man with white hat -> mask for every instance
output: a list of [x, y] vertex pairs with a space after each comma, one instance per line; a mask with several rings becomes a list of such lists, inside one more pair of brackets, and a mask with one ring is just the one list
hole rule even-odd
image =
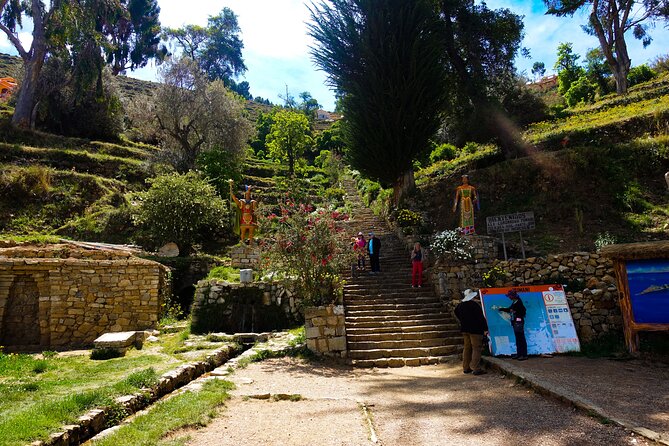
[[488, 326], [481, 307], [479, 303], [475, 300], [480, 294], [476, 291], [467, 288], [464, 293], [464, 297], [460, 303], [455, 307], [455, 315], [459, 322], [464, 339], [463, 362], [463, 372], [466, 374], [481, 375], [487, 373], [480, 366], [483, 343], [483, 338], [488, 332]]

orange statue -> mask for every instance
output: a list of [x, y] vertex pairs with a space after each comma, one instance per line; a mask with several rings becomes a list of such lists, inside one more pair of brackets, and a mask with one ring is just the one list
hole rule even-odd
[[469, 184], [469, 179], [468, 175], [462, 175], [462, 185], [457, 187], [453, 208], [453, 212], [455, 213], [459, 203], [460, 207], [460, 221], [459, 226], [463, 235], [475, 235], [474, 216], [474, 206], [479, 203], [475, 187]]
[[253, 240], [254, 232], [257, 226], [257, 221], [255, 215], [258, 203], [254, 200], [251, 199], [251, 187], [246, 185], [245, 195], [244, 199], [237, 199], [233, 192], [233, 179], [228, 180], [230, 187], [230, 195], [238, 209], [239, 217], [238, 222], [240, 237], [242, 243], [248, 238], [250, 244]]

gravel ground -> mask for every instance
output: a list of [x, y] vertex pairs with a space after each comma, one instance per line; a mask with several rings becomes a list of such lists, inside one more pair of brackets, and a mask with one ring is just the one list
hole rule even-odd
[[533, 358], [523, 362], [495, 359], [504, 362], [505, 366], [517, 369], [525, 376], [538, 378], [554, 387], [563, 389], [569, 393], [600, 407], [609, 417], [627, 421], [631, 425], [644, 427], [660, 433], [665, 439], [669, 439], [669, 365], [638, 360], [591, 359], [580, 357], [557, 356], [552, 358]]
[[[190, 446], [255, 444], [262, 445], [386, 445], [565, 445], [648, 445], [646, 441], [618, 427], [601, 423], [551, 399], [547, 399], [493, 372], [479, 377], [462, 374], [460, 365], [455, 363], [413, 368], [389, 369], [355, 369], [323, 363], [313, 363], [291, 358], [282, 358], [252, 364], [234, 373], [231, 378], [237, 385], [232, 398], [218, 418], [204, 429], [188, 432]], [[298, 401], [279, 400], [290, 395]], [[370, 420], [374, 424], [373, 434], [368, 425]]]

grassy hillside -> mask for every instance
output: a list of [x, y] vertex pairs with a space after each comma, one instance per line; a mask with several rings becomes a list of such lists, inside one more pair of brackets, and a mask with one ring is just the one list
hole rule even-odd
[[[450, 161], [441, 161], [417, 173], [418, 192], [406, 206], [424, 211], [439, 230], [457, 226], [457, 219], [451, 208], [455, 188], [460, 184], [460, 174], [468, 173], [481, 195], [481, 209], [477, 219], [477, 232], [486, 234], [485, 217], [524, 211], [535, 212], [537, 229], [524, 234], [532, 250], [538, 253], [575, 250], [592, 250], [597, 239], [608, 232], [619, 241], [638, 241], [652, 239], [669, 239], [669, 195], [663, 175], [669, 170], [669, 75], [634, 88], [625, 96], [611, 95], [594, 104], [566, 110], [563, 117], [531, 126], [523, 135], [527, 145], [527, 156], [508, 160], [495, 147], [488, 147]], [[565, 149], [562, 142], [566, 136], [569, 140]], [[518, 235], [508, 235], [513, 240], [518, 241]]]

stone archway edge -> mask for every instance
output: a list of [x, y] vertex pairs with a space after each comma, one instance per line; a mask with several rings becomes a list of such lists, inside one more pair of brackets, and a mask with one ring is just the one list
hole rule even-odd
[[[238, 345], [228, 345], [215, 350], [206, 356], [204, 360], [182, 365], [177, 368], [162, 375], [155, 386], [149, 389], [141, 389], [139, 393], [117, 397], [115, 401], [119, 404], [131, 415], [155, 402], [164, 396], [189, 383], [204, 374], [212, 371], [243, 352], [243, 348]], [[63, 426], [59, 432], [53, 433], [47, 441], [35, 441], [29, 446], [77, 446], [101, 432], [105, 429], [105, 422], [110, 410], [105, 408], [97, 408], [89, 411], [80, 417], [77, 424]]]

